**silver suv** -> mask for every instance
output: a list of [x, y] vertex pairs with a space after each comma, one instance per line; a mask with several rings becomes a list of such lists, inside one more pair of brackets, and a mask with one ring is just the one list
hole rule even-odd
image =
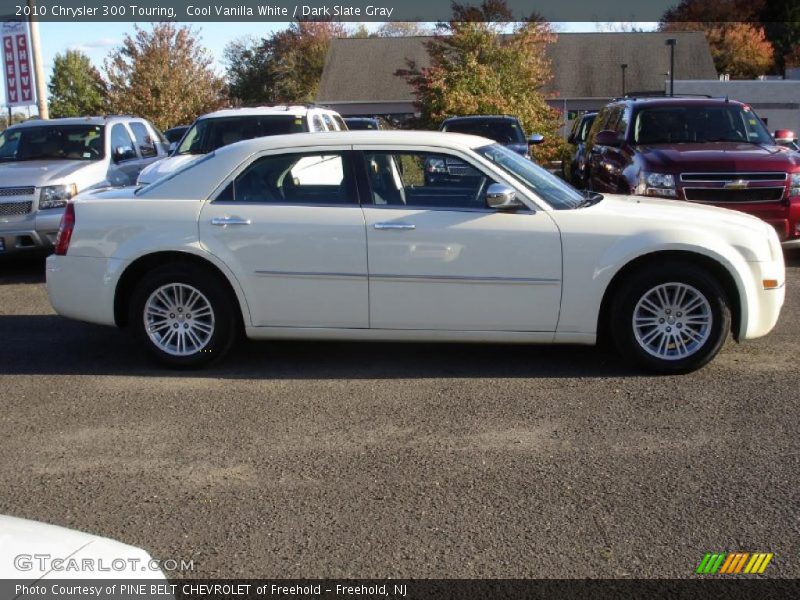
[[50, 250], [54, 243], [64, 206], [73, 195], [88, 189], [135, 184], [139, 172], [148, 164], [167, 155], [168, 146], [161, 132], [145, 119], [121, 116], [30, 120], [13, 126], [0, 133], [0, 255], [36, 250]]

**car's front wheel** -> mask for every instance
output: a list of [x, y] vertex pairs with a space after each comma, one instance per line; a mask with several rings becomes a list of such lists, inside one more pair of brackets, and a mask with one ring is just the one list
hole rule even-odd
[[725, 292], [715, 278], [703, 269], [687, 264], [669, 263], [662, 266], [640, 271], [628, 279], [619, 290], [612, 305], [612, 334], [617, 347], [624, 356], [629, 356], [649, 370], [662, 373], [686, 373], [704, 366], [718, 353], [724, 344], [731, 327], [731, 316]]
[[189, 368], [202, 366], [220, 357], [226, 353], [234, 341], [237, 321], [235, 317], [234, 305], [227, 291], [227, 287], [217, 276], [191, 264], [178, 264], [161, 267], [148, 273], [137, 286], [132, 297], [130, 322], [139, 341], [153, 357], [167, 366]]

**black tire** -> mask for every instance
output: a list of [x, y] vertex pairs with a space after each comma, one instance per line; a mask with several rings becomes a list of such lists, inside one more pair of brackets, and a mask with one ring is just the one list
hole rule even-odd
[[[614, 296], [611, 307], [611, 333], [616, 347], [623, 357], [630, 359], [648, 371], [665, 374], [677, 374], [690, 372], [702, 367], [715, 357], [723, 346], [731, 329], [731, 314], [726, 293], [717, 280], [707, 271], [691, 264], [678, 262], [666, 262], [661, 265], [639, 270], [627, 278]], [[707, 303], [689, 312], [705, 310], [706, 315], [710, 314], [710, 324], [698, 332], [686, 319], [697, 320], [696, 313], [684, 315], [672, 308], [671, 320], [665, 323], [662, 315], [657, 316], [649, 308], [639, 309], [638, 316], [654, 315], [654, 323], [640, 326], [637, 340], [637, 330], [634, 326], [634, 314], [640, 301], [659, 286], [669, 284], [681, 285], [691, 295], [696, 293], [702, 296]], [[672, 339], [661, 348], [646, 350], [651, 332], [656, 341]], [[701, 340], [685, 342], [690, 332], [696, 335]], [[683, 332], [682, 349], [676, 339], [679, 331]], [[660, 353], [675, 353], [669, 357], [656, 355]], [[672, 329], [670, 334], [663, 333], [668, 327]], [[655, 328], [663, 328], [660, 333], [655, 333]]]
[[[226, 282], [221, 280], [220, 276], [199, 266], [187, 263], [175, 263], [156, 268], [145, 275], [135, 288], [131, 299], [129, 321], [136, 338], [148, 353], [161, 364], [173, 368], [198, 368], [219, 359], [227, 353], [235, 340], [239, 330], [238, 305], [230, 292]], [[151, 336], [145, 321], [145, 307], [151, 297], [156, 291], [172, 284], [181, 284], [192, 288], [200, 292], [211, 309], [211, 317], [206, 317], [205, 326], [211, 329], [208, 339], [202, 338], [205, 343], [197, 344], [197, 348], [185, 349], [188, 354], [176, 355], [161, 348]]]

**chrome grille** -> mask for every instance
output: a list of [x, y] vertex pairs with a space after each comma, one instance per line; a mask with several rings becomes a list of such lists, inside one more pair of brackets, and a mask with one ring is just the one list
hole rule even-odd
[[787, 177], [787, 173], [783, 172], [735, 172], [733, 173], [682, 173], [680, 177], [680, 181], [693, 182], [722, 183], [740, 181], [756, 182], [771, 181], [786, 181]]
[[0, 203], [0, 217], [5, 216], [13, 216], [29, 214], [32, 209], [32, 204], [31, 200], [26, 202], [14, 202]]
[[789, 175], [785, 172], [720, 172], [716, 173], [694, 172], [694, 173], [681, 173], [680, 178], [684, 198], [689, 201], [711, 203], [772, 203], [781, 201], [786, 193], [786, 182]]
[[35, 191], [35, 188], [31, 186], [32, 187], [10, 187], [0, 188], [0, 197], [24, 196], [33, 195]]
[[699, 202], [721, 203], [730, 202], [738, 202], [742, 203], [753, 202], [772, 202], [781, 201], [785, 192], [785, 187], [757, 187], [745, 189], [736, 189], [714, 188], [706, 187], [708, 188], [684, 188], [684, 192], [686, 200]]

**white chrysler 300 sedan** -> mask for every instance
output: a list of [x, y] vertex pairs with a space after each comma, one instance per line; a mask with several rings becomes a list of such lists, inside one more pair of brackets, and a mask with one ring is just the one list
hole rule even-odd
[[62, 315], [95, 323], [129, 327], [154, 357], [171, 366], [195, 367], [224, 355], [242, 329], [252, 339], [336, 339], [593, 344], [600, 336], [609, 336], [621, 352], [649, 370], [668, 373], [685, 372], [706, 364], [720, 350], [730, 330], [738, 340], [762, 337], [775, 326], [784, 298], [785, 270], [776, 231], [756, 218], [723, 209], [682, 202], [581, 193], [514, 152], [483, 138], [447, 133], [382, 131], [296, 134], [255, 139], [227, 146], [147, 186], [79, 195], [66, 210], [55, 253], [47, 262], [47, 287], [53, 307]]

